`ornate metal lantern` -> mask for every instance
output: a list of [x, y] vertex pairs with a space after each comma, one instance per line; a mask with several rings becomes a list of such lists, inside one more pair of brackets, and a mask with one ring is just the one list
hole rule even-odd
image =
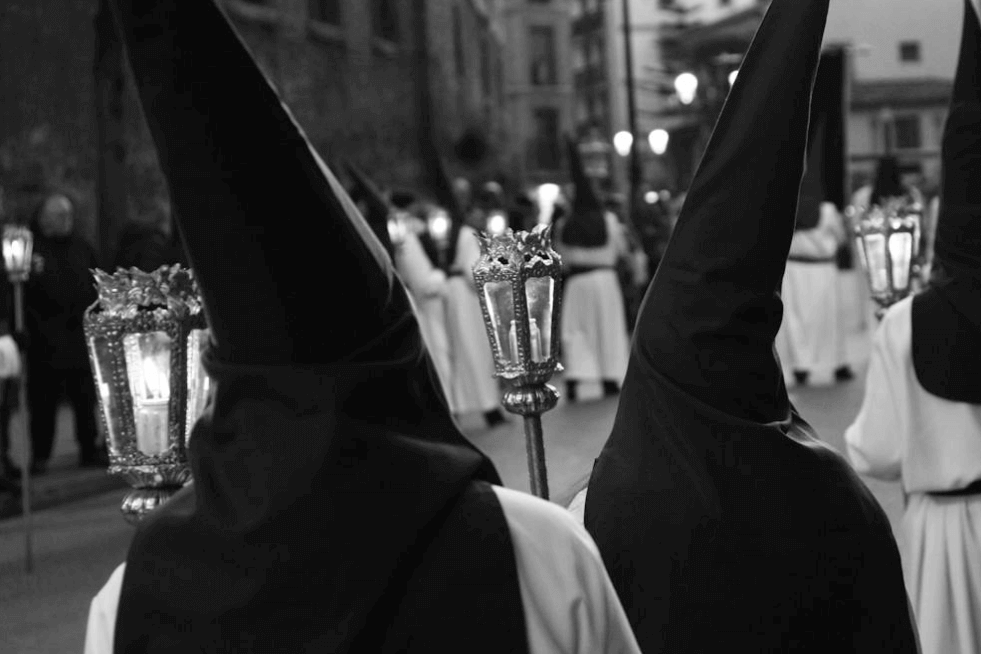
[[450, 235], [451, 219], [445, 210], [441, 208], [435, 208], [428, 213], [426, 224], [429, 235], [436, 246], [438, 252], [440, 268], [446, 268], [448, 252], [450, 247], [449, 239]]
[[922, 221], [922, 206], [905, 198], [890, 198], [881, 206], [858, 209], [849, 207], [851, 218], [856, 218], [856, 245], [860, 260], [866, 273], [873, 298], [878, 305], [877, 315], [880, 319], [889, 307], [914, 292], [915, 268], [919, 251], [919, 239]]
[[26, 282], [31, 271], [33, 256], [33, 234], [28, 228], [16, 225], [6, 225], [3, 230], [2, 247], [5, 268], [11, 281], [16, 284]]
[[501, 235], [480, 234], [482, 256], [473, 267], [474, 278], [494, 359], [497, 377], [507, 380], [510, 385], [503, 398], [503, 405], [508, 411], [524, 416], [532, 493], [548, 498], [548, 491], [540, 417], [542, 413], [555, 407], [559, 396], [556, 389], [547, 383], [555, 372], [562, 369], [559, 362], [561, 341], [559, 321], [562, 293], [561, 257], [551, 248], [551, 226], [539, 225], [531, 232], [514, 232], [508, 229]]
[[191, 428], [205, 407], [210, 391], [210, 381], [201, 364], [201, 352], [207, 341], [207, 328], [199, 292], [191, 270], [176, 265], [148, 273], [133, 269], [112, 274], [94, 270], [99, 298], [86, 312], [84, 326], [104, 424], [109, 441], [110, 473], [124, 477], [134, 489], [123, 501], [122, 510], [128, 521], [135, 522], [164, 502], [192, 478], [186, 448]]

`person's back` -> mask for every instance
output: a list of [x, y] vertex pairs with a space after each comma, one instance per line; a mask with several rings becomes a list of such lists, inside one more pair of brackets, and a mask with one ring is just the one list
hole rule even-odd
[[883, 510], [842, 458], [819, 441], [791, 404], [773, 347], [783, 311], [778, 290], [793, 236], [807, 138], [810, 100], [828, 9], [828, 0], [773, 0], [747, 54], [693, 182], [668, 249], [638, 317], [629, 366], [611, 435], [595, 465], [586, 496], [585, 525], [596, 541], [645, 654], [660, 652], [916, 652], [917, 646], [895, 541]]

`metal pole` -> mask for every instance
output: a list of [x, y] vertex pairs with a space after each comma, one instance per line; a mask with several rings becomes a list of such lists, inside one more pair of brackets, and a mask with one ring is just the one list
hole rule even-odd
[[[22, 352], [21, 373], [19, 381], [19, 398], [20, 406], [19, 417], [21, 436], [22, 489], [21, 493], [25, 535], [25, 564], [27, 573], [32, 573], [34, 568], [32, 539], [31, 488], [30, 455], [30, 431], [29, 410], [27, 402], [27, 352]], [[15, 331], [20, 334], [24, 334], [24, 316], [23, 283], [18, 281], [13, 284], [14, 289]]]
[[629, 206], [632, 214], [638, 190], [640, 184], [641, 174], [639, 155], [636, 108], [631, 39], [631, 26], [629, 0], [622, 0], [624, 49], [625, 63], [628, 118], [629, 129], [633, 138], [631, 143], [629, 169]]
[[548, 501], [549, 497], [541, 418], [540, 414], [524, 415], [524, 422], [531, 493]]

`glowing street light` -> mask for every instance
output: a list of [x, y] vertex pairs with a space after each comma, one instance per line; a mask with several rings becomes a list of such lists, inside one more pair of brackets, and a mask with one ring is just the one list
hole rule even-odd
[[666, 130], [658, 128], [651, 131], [648, 138], [649, 143], [652, 150], [656, 155], [662, 155], [666, 152], [669, 141], [669, 134]]
[[621, 131], [616, 133], [613, 139], [614, 146], [619, 155], [625, 157], [630, 154], [633, 143], [633, 135], [627, 131]]
[[674, 83], [675, 89], [682, 104], [688, 105], [694, 101], [698, 86], [698, 80], [696, 76], [688, 71], [677, 76]]

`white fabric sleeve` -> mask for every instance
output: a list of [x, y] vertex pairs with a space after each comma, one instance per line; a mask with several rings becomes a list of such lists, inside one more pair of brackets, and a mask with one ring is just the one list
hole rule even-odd
[[85, 641], [84, 654], [113, 654], [115, 625], [125, 568], [125, 563], [118, 566], [111, 575], [108, 581], [93, 599], [90, 605]]
[[0, 336], [0, 379], [7, 379], [19, 376], [21, 371], [21, 359], [18, 347], [14, 339], [9, 335]]
[[591, 537], [567, 510], [531, 495], [495, 486], [494, 490], [503, 508], [513, 545], [528, 634], [530, 654], [639, 654], [640, 650], [626, 616], [606, 571], [599, 552]]
[[893, 306], [886, 315], [875, 334], [866, 381], [865, 394], [859, 414], [851, 426], [846, 430], [845, 439], [848, 456], [857, 472], [884, 480], [898, 480], [901, 476], [901, 460], [908, 427], [906, 423], [904, 381], [907, 375], [903, 368], [903, 354], [911, 347], [908, 322], [910, 318], [911, 299], [907, 299]]
[[455, 265], [460, 269], [471, 288], [476, 289], [472, 268], [477, 262], [481, 256], [480, 247], [477, 237], [477, 233], [471, 228], [467, 226], [462, 226], [458, 234], [457, 253]]
[[434, 297], [444, 294], [446, 277], [443, 271], [432, 265], [416, 235], [408, 231], [401, 246], [397, 249], [396, 256], [397, 269], [411, 292], [422, 298]]

